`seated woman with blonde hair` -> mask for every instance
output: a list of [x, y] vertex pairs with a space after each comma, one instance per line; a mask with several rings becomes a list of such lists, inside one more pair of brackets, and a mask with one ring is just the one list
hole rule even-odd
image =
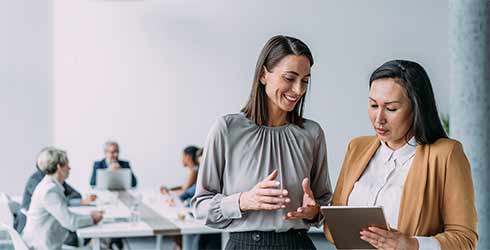
[[66, 152], [53, 147], [49, 147], [42, 150], [37, 161], [39, 169], [46, 174], [33, 193], [30, 207], [27, 213], [27, 220], [25, 228], [23, 232], [23, 237], [27, 244], [32, 249], [41, 250], [57, 250], [61, 248], [70, 231], [75, 231], [79, 228], [96, 224], [102, 220], [102, 213], [97, 211], [92, 212], [90, 215], [84, 215], [72, 213], [68, 208], [67, 200], [65, 196], [63, 184], [68, 177], [71, 169]]
[[[394, 60], [385, 63], [373, 72], [369, 81], [368, 114], [377, 136], [365, 136], [354, 139], [349, 144], [333, 197], [332, 205], [367, 206], [382, 206], [388, 223], [394, 230], [389, 231], [374, 227], [361, 230], [358, 237], [379, 249], [475, 249], [478, 239], [474, 191], [470, 167], [460, 142], [448, 138], [440, 121], [430, 80], [425, 70], [418, 63], [404, 60]], [[332, 242], [327, 220], [324, 226], [325, 236]]]

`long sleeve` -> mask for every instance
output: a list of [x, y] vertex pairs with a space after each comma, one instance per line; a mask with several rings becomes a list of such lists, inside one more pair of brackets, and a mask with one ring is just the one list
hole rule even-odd
[[474, 190], [470, 167], [469, 163], [464, 153], [460, 143], [455, 143], [447, 162], [446, 179], [443, 192], [444, 192], [441, 210], [444, 224], [444, 232], [434, 235], [441, 245], [441, 249], [475, 249], [478, 240], [477, 227], [477, 218], [474, 195]]
[[223, 175], [225, 164], [226, 134], [226, 124], [223, 119], [219, 119], [212, 127], [208, 136], [204, 149], [203, 156], [203, 160], [196, 185], [196, 193], [191, 203], [197, 218], [201, 219], [206, 218], [206, 225], [217, 228], [225, 228], [235, 219], [241, 218], [241, 213], [238, 202], [240, 193], [227, 196], [222, 195]]
[[[136, 187], [137, 185], [137, 180], [134, 174], [132, 168], [131, 170], [131, 185], [132, 187]], [[129, 162], [128, 165], [129, 167]]]
[[78, 199], [82, 198], [81, 194], [70, 185], [64, 181], [63, 186], [65, 190], [64, 193], [67, 199]]
[[55, 189], [51, 189], [46, 192], [46, 194], [43, 198], [44, 207], [63, 227], [71, 231], [74, 231], [78, 228], [91, 225], [93, 224], [92, 218], [87, 215], [81, 215], [75, 214], [69, 211], [65, 199], [59, 191], [58, 193]]
[[130, 169], [131, 173], [131, 185], [132, 187], [136, 187], [137, 185], [137, 180], [130, 165], [129, 161], [119, 161], [119, 163], [123, 169], [124, 168]]
[[94, 163], [91, 176], [90, 183], [91, 186], [96, 186], [96, 173], [98, 168], [97, 166], [97, 162], [94, 162]]
[[[351, 152], [351, 142], [350, 142], [347, 147], [346, 153], [344, 157], [343, 163], [337, 182], [332, 198], [331, 205], [334, 206], [343, 205], [347, 205], [343, 203], [342, 204], [340, 197], [344, 190], [343, 191], [344, 185], [345, 180], [346, 182], [346, 177], [348, 173], [347, 167], [345, 166], [349, 159]], [[333, 238], [328, 227], [328, 222], [324, 224], [324, 234], [326, 238], [330, 243], [334, 244]]]
[[[329, 204], [332, 198], [332, 189], [328, 170], [327, 155], [327, 150], [325, 138], [323, 130], [319, 127], [319, 133], [316, 142], [313, 165], [311, 173], [311, 188], [313, 192], [317, 204], [321, 206], [325, 206]], [[307, 224], [318, 227], [323, 223], [323, 216], [320, 212], [316, 220], [311, 221], [305, 220]]]
[[28, 210], [30, 206], [31, 200], [32, 195], [39, 181], [36, 181], [31, 177], [28, 181], [25, 188], [23, 195], [22, 204], [22, 208], [26, 210]]
[[181, 201], [185, 201], [193, 197], [195, 193], [196, 187], [195, 183], [194, 185], [193, 185], [186, 190], [181, 194], [180, 193], [179, 198]]
[[66, 197], [68, 200], [68, 204], [71, 206], [79, 206], [81, 202], [81, 198], [82, 198], [81, 194], [77, 191], [71, 186], [68, 183], [64, 182], [63, 185], [64, 189], [65, 187], [65, 191], [64, 193]]

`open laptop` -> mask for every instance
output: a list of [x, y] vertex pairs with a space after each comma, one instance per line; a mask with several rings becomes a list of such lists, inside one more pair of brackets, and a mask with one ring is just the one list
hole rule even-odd
[[105, 169], [97, 169], [96, 187], [97, 189], [120, 190], [126, 190], [131, 188], [131, 170], [129, 169], [120, 168], [115, 170]]

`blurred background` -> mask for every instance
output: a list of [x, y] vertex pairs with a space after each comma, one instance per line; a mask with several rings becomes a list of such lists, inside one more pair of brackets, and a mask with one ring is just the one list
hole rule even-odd
[[[367, 117], [368, 80], [371, 72], [385, 61], [399, 58], [417, 61], [423, 65], [431, 78], [440, 114], [447, 117], [451, 111], [450, 73], [451, 47], [451, 3], [456, 6], [458, 1], [390, 0], [364, 1], [351, 0], [337, 1], [312, 1], [258, 0], [236, 1], [214, 0], [168, 0], [164, 1], [138, 0], [35, 0], [1, 0], [0, 5], [0, 108], [0, 151], [2, 156], [0, 190], [13, 195], [20, 195], [28, 177], [34, 170], [37, 153], [48, 144], [67, 149], [72, 169], [69, 183], [81, 190], [87, 190], [93, 161], [103, 158], [103, 143], [108, 139], [120, 142], [120, 158], [129, 160], [141, 187], [157, 188], [160, 184], [176, 185], [184, 181], [186, 173], [181, 164], [181, 149], [190, 144], [202, 146], [212, 123], [223, 114], [240, 112], [249, 96], [255, 63], [263, 45], [273, 35], [282, 34], [300, 38], [311, 48], [315, 61], [312, 71], [312, 81], [307, 94], [306, 117], [319, 122], [326, 133], [331, 181], [335, 185], [348, 141], [357, 136], [374, 134]], [[480, 164], [488, 166], [488, 148], [471, 158], [487, 159]], [[489, 123], [485, 104], [482, 108], [484, 122]], [[484, 125], [483, 138], [488, 141], [488, 124]], [[488, 87], [484, 87], [483, 99], [488, 98]], [[488, 65], [488, 54], [481, 54], [485, 61]], [[488, 179], [488, 170], [482, 174]]]

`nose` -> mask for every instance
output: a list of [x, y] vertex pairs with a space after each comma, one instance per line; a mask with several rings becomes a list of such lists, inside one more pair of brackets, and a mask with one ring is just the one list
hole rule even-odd
[[375, 123], [379, 125], [384, 125], [386, 123], [386, 119], [384, 110], [383, 109], [379, 109], [377, 114], [376, 117]]
[[299, 80], [294, 83], [292, 88], [293, 92], [299, 96], [303, 94], [305, 89], [305, 87], [302, 83], [301, 80]]

